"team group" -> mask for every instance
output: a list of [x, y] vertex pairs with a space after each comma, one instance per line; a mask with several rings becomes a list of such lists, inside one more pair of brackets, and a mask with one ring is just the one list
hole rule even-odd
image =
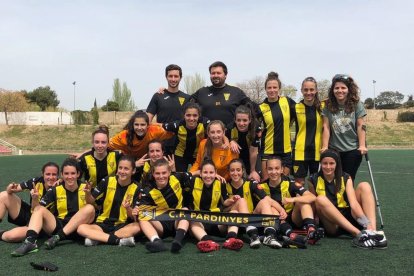
[[[386, 249], [387, 241], [383, 231], [377, 231], [375, 201], [370, 184], [365, 182], [354, 185], [354, 180], [363, 156], [367, 151], [365, 140], [365, 109], [358, 96], [359, 88], [353, 79], [346, 75], [334, 75], [327, 100], [321, 101], [318, 96], [317, 82], [312, 76], [303, 80], [301, 88], [303, 99], [297, 103], [289, 97], [279, 95], [281, 83], [277, 73], [271, 71], [265, 80], [266, 99], [260, 104], [254, 104], [240, 88], [226, 84], [227, 68], [223, 62], [215, 62], [209, 66], [211, 86], [201, 88], [191, 96], [178, 90], [183, 71], [176, 65], [168, 65], [165, 71], [168, 87], [154, 94], [146, 111], [136, 111], [122, 130], [110, 139], [108, 128], [102, 125], [92, 133], [93, 148], [74, 158], [67, 158], [60, 167], [51, 161], [42, 167], [42, 176], [20, 183], [11, 183], [0, 195], [0, 222], [8, 213], [8, 221], [18, 227], [0, 233], [0, 239], [6, 242], [23, 242], [11, 255], [19, 257], [38, 250], [38, 237], [47, 237], [44, 247], [52, 250], [61, 240], [85, 238], [86, 247], [101, 244], [135, 246], [135, 236], [143, 234], [149, 241], [144, 245], [150, 253], [168, 250], [162, 238], [172, 236], [171, 252], [180, 252], [187, 233], [197, 240], [197, 247], [202, 253], [221, 249], [213, 236], [226, 236], [222, 248], [238, 250], [244, 246], [243, 233], [247, 234], [250, 248], [258, 248], [263, 245], [273, 248], [290, 247], [306, 248], [307, 244], [315, 244], [323, 236], [351, 235], [353, 247]], [[215, 212], [272, 215], [280, 216], [276, 224], [259, 228], [250, 225], [246, 227], [231, 226], [180, 219], [173, 221], [139, 219], [141, 207], [154, 206], [160, 209], [184, 209]], [[31, 196], [30, 204], [21, 200], [16, 193], [29, 189]], [[296, 135], [292, 143], [290, 128], [293, 121], [296, 126]]]

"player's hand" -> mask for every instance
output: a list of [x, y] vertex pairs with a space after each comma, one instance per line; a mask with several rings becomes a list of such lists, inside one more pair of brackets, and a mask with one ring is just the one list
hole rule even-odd
[[86, 181], [85, 186], [83, 189], [84, 192], [88, 194], [90, 194], [92, 189], [92, 186], [90, 182]]
[[170, 155], [162, 157], [168, 162], [169, 166], [174, 173], [175, 169], [175, 160], [174, 155]]
[[285, 220], [287, 218], [287, 214], [285, 210], [283, 208], [279, 213], [279, 219], [281, 220]]
[[226, 183], [226, 179], [223, 177], [217, 174], [216, 173], [216, 177], [220, 182], [225, 183]]
[[230, 146], [230, 150], [235, 153], [238, 153], [239, 155], [241, 147], [240, 146], [237, 142], [232, 140], [229, 145]]
[[290, 203], [294, 203], [294, 198], [288, 198], [284, 197], [282, 200], [282, 204], [285, 205]]
[[69, 156], [71, 158], [79, 159], [82, 155], [82, 153], [70, 153]]
[[362, 154], [360, 155], [364, 155], [367, 154], [368, 150], [365, 146], [360, 146], [358, 149], [358, 151]]
[[238, 195], [234, 195], [232, 198], [234, 202], [237, 202], [241, 197]]
[[134, 219], [135, 222], [139, 221], [138, 220], [139, 214], [139, 207], [137, 206], [135, 206], [132, 211], [132, 215]]
[[328, 148], [327, 147], [323, 147], [320, 149], [320, 153], [321, 153], [325, 152]]
[[148, 154], [144, 154], [142, 157], [135, 162], [136, 167], [140, 167], [144, 166], [145, 162], [149, 161], [150, 159], [151, 158], [147, 158]]
[[164, 90], [167, 89], [165, 87], [161, 87], [158, 89], [159, 90], [155, 92], [159, 94], [164, 94]]
[[19, 184], [14, 182], [13, 182], [9, 184], [6, 190], [8, 194], [12, 194], [18, 192], [18, 190]]
[[124, 208], [126, 208], [127, 209], [131, 207], [131, 202], [132, 196], [129, 194], [127, 194], [125, 198], [125, 199], [122, 204]]
[[33, 187], [33, 188], [30, 192], [32, 200], [33, 201], [38, 202], [39, 200], [39, 192], [36, 187]]
[[252, 169], [251, 173], [250, 173], [248, 178], [251, 180], [253, 180], [257, 182], [260, 182], [260, 175], [256, 172], [258, 171], [253, 171]]

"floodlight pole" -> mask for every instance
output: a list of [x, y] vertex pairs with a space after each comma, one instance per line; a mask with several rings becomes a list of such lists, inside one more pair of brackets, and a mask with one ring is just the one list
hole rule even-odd
[[374, 79], [373, 81], [373, 91], [374, 95], [373, 102], [374, 104], [373, 109], [375, 110], [376, 109], [375, 104], [375, 93], [376, 95], [375, 91], [376, 93], [375, 88], [376, 81]]
[[75, 111], [76, 107], [76, 97], [75, 99], [76, 91], [76, 81], [75, 81], [71, 84], [73, 84], [73, 100], [74, 98], [73, 107], [73, 111]]

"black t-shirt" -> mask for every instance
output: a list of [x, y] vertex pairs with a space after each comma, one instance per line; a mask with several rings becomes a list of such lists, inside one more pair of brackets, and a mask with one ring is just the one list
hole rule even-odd
[[193, 100], [201, 106], [202, 110], [202, 115], [207, 118], [211, 120], [220, 120], [226, 125], [233, 121], [234, 117], [235, 109], [240, 105], [245, 104], [251, 101], [242, 90], [236, 87], [232, 86], [226, 84], [223, 88], [216, 88], [212, 86], [200, 88], [191, 96]]
[[191, 96], [181, 91], [175, 92], [177, 93], [168, 92], [168, 90], [164, 90], [164, 94], [155, 93], [152, 98], [147, 108], [147, 112], [157, 116], [157, 123], [163, 123], [170, 122], [183, 119], [184, 114], [183, 109], [184, 104], [189, 101], [190, 97]]

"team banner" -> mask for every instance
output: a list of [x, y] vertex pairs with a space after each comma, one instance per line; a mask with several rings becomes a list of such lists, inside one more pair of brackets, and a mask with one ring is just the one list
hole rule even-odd
[[145, 221], [155, 220], [160, 221], [174, 221], [178, 219], [182, 219], [190, 221], [194, 221], [213, 224], [222, 225], [248, 226], [263, 227], [275, 226], [278, 222], [279, 218], [275, 215], [248, 214], [240, 213], [225, 213], [219, 212], [199, 211], [175, 209], [161, 209], [154, 206], [140, 205], [138, 213], [138, 219]]

